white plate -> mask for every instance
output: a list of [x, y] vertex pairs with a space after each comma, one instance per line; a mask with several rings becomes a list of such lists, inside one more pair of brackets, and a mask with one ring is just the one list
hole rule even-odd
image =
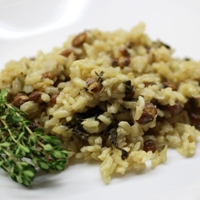
[[[53, 0], [0, 0], [0, 65], [2, 69], [4, 64], [11, 59], [18, 59], [24, 56], [34, 56], [38, 50], [49, 51], [55, 46], [59, 46], [67, 39], [68, 35], [79, 32], [85, 29], [98, 28], [102, 30], [114, 30], [120, 28], [129, 29], [142, 21], [147, 24], [147, 32], [152, 39], [160, 39], [173, 47], [176, 51], [175, 56], [183, 57], [187, 56], [196, 60], [200, 60], [199, 48], [200, 46], [200, 27], [199, 23], [200, 15], [200, 1], [196, 0], [178, 0], [174, 1], [170, 0], [166, 1], [152, 0]], [[195, 156], [191, 158], [184, 158], [178, 154], [175, 150], [169, 150], [167, 162], [153, 170], [147, 170], [143, 173], [137, 174], [130, 173], [122, 177], [118, 176], [113, 178], [109, 185], [105, 185], [102, 181], [100, 176], [98, 164], [80, 163], [70, 165], [64, 172], [52, 175], [48, 174], [40, 174], [35, 180], [30, 188], [25, 188], [9, 179], [6, 173], [0, 170], [0, 183], [1, 199], [12, 200], [20, 199], [21, 200], [36, 199], [61, 200], [67, 199], [74, 200], [85, 199], [89, 200], [98, 199], [113, 200], [124, 199], [135, 199], [144, 200], [149, 199], [153, 200], [168, 199], [195, 200], [200, 199], [200, 144], [197, 144], [198, 147]]]

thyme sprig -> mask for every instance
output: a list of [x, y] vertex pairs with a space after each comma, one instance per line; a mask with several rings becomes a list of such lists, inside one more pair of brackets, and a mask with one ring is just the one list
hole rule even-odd
[[28, 187], [33, 180], [36, 174], [38, 168], [42, 169], [46, 171], [60, 171], [64, 169], [67, 161], [67, 152], [61, 144], [60, 140], [56, 136], [52, 136], [45, 134], [44, 129], [40, 128], [34, 130], [30, 129], [32, 122], [25, 118], [25, 113], [18, 108], [13, 106], [7, 102], [7, 96], [8, 92], [5, 90], [1, 90], [0, 93], [0, 167], [4, 169], [10, 176], [13, 180]]

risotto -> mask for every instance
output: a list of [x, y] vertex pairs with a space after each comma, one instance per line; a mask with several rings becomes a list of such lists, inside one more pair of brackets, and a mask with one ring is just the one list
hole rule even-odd
[[36, 56], [32, 58], [25, 57], [18, 61], [9, 61], [0, 74], [0, 88], [8, 90], [8, 101], [15, 106], [27, 113], [27, 118], [33, 121], [38, 126], [44, 127], [47, 134], [57, 135], [62, 141], [69, 153], [69, 165], [71, 158], [80, 159], [87, 161], [94, 160], [100, 163], [100, 172], [104, 182], [109, 183], [113, 174], [124, 174], [128, 171], [137, 171], [144, 170], [148, 160], [153, 168], [167, 160], [167, 148], [174, 148], [182, 155], [188, 157], [195, 154], [197, 138], [200, 134], [200, 85], [200, 63], [187, 59], [179, 59], [172, 56], [174, 49], [160, 41], [153, 41], [144, 33], [145, 27], [142, 23], [128, 31], [118, 30], [111, 32], [103, 32], [99, 30], [88, 30], [76, 35], [70, 36], [63, 46], [55, 48], [51, 53], [38, 52]]

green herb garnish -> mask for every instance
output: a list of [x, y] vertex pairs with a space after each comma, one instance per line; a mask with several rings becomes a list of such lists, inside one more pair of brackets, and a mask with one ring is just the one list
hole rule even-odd
[[128, 158], [129, 154], [127, 151], [119, 147], [117, 140], [117, 134], [118, 136], [117, 129], [116, 128], [112, 128], [109, 132], [110, 132], [110, 140], [113, 145], [115, 148], [120, 150], [122, 154], [121, 155], [121, 159], [124, 160], [127, 158]]
[[40, 128], [31, 129], [31, 126], [33, 123], [25, 118], [25, 113], [16, 107], [13, 106], [7, 102], [7, 96], [8, 92], [5, 90], [1, 90], [0, 93], [0, 167], [4, 169], [10, 176], [13, 180], [28, 187], [33, 180], [36, 174], [38, 168], [42, 169], [46, 171], [60, 171], [64, 169], [67, 161], [67, 152], [61, 144], [60, 140], [55, 136], [51, 136], [44, 133], [44, 129]]

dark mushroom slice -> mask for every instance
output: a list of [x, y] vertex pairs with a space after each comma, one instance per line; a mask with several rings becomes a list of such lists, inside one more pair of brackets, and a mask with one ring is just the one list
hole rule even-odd
[[91, 135], [85, 131], [81, 130], [76, 126], [73, 128], [72, 129], [72, 134], [84, 140], [88, 140], [86, 139]]
[[71, 128], [72, 132], [72, 134], [84, 140], [88, 140], [87, 139], [91, 134], [86, 131], [83, 127], [82, 122], [86, 119], [91, 117], [95, 117], [96, 119], [99, 115], [103, 114], [104, 111], [97, 106], [96, 106], [92, 108], [87, 110], [86, 112], [82, 113], [76, 113], [73, 118], [73, 120], [72, 122], [67, 124], [63, 123], [63, 125], [69, 128]]
[[125, 97], [123, 99], [124, 101], [128, 101], [132, 100], [133, 97], [135, 93], [134, 88], [130, 80], [129, 80], [124, 83], [125, 85]]
[[110, 135], [110, 140], [113, 145], [115, 148], [120, 150], [122, 154], [121, 156], [122, 160], [126, 160], [124, 159], [128, 158], [129, 155], [127, 151], [119, 147], [117, 140], [117, 134], [118, 136], [117, 129], [115, 128], [113, 128], [109, 131]]

